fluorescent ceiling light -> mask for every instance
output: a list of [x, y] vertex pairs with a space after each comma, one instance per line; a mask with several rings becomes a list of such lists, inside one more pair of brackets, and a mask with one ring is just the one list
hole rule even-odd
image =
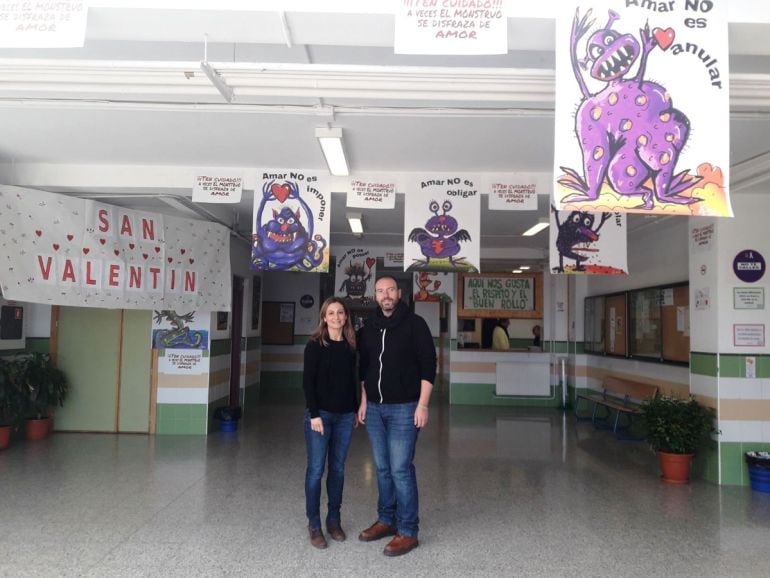
[[524, 270], [528, 270], [532, 267], [528, 266], [519, 266], [518, 269], [523, 271]]
[[360, 213], [347, 213], [347, 219], [349, 223], [351, 230], [353, 234], [362, 235], [364, 231], [363, 230], [362, 217]]
[[550, 223], [547, 219], [540, 219], [539, 222], [523, 233], [522, 236], [533, 236], [548, 227]]
[[330, 172], [333, 176], [349, 176], [349, 171], [342, 144], [342, 129], [338, 127], [326, 128], [315, 128], [315, 135], [319, 142]]
[[511, 273], [518, 274], [522, 273], [522, 270], [520, 269], [514, 269]]

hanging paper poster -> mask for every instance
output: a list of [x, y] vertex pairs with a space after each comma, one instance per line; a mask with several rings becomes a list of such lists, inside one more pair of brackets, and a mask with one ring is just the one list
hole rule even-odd
[[452, 177], [433, 178], [427, 177], [413, 181], [408, 187], [405, 200], [404, 263], [405, 271], [423, 270], [461, 272], [478, 272], [480, 265], [480, 195], [474, 181], [470, 178]]
[[219, 169], [198, 170], [194, 177], [192, 191], [192, 201], [199, 203], [239, 203], [242, 195], [243, 175], [235, 172], [226, 171]]
[[329, 253], [328, 243], [330, 228], [330, 195], [327, 189], [319, 187], [319, 174], [310, 171], [278, 170], [261, 174], [254, 197], [252, 256], [252, 270], [277, 270], [323, 272], [328, 271]]
[[413, 295], [414, 301], [433, 302], [444, 301], [451, 302], [454, 298], [454, 290], [455, 276], [450, 273], [443, 273], [423, 271], [414, 273], [414, 288]]
[[383, 263], [386, 268], [402, 268], [404, 263], [404, 253], [402, 248], [394, 249], [396, 248], [388, 248], [383, 250]]
[[508, 52], [506, 0], [398, 0], [396, 4], [394, 50], [395, 54], [433, 54], [456, 55], [504, 54]]
[[347, 194], [347, 207], [358, 208], [391, 209], [395, 208], [396, 190], [396, 183], [389, 178], [378, 179], [372, 175], [365, 178], [357, 178], [351, 179]]
[[690, 215], [733, 216], [729, 195], [729, 79], [726, 0], [652, 2], [637, 0], [573, 0], [557, 12], [554, 201], [559, 210], [614, 211]]
[[41, 1], [0, 2], [0, 47], [45, 48], [84, 47], [89, 0], [69, 0]]
[[231, 282], [229, 253], [230, 231], [217, 224], [134, 210], [89, 200], [17, 187], [3, 187], [0, 191], [0, 263], [0, 283], [4, 298], [43, 304], [124, 309], [167, 309], [205, 311], [230, 310]]
[[376, 278], [376, 255], [368, 248], [337, 248], [335, 252], [336, 262], [335, 285], [335, 296], [363, 302], [368, 302], [374, 299], [374, 286]]
[[545, 174], [533, 173], [510, 173], [506, 174], [499, 174], [485, 175], [482, 179], [483, 190], [488, 194], [489, 210], [538, 210], [538, 197], [539, 191], [543, 191], [549, 183], [549, 179]]
[[591, 213], [583, 211], [557, 211], [551, 206], [550, 244], [550, 268], [553, 273], [612, 275], [617, 274], [628, 274], [627, 261], [627, 240], [626, 215], [618, 212]]

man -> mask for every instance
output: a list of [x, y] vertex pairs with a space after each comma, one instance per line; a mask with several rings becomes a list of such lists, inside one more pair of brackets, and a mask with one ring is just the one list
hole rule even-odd
[[494, 328], [492, 336], [492, 349], [499, 350], [505, 350], [509, 349], [509, 336], [506, 328], [509, 326], [509, 319], [505, 318], [497, 319], [497, 323]]
[[378, 307], [359, 332], [358, 341], [362, 387], [362, 398], [358, 413], [359, 421], [365, 423], [372, 448], [378, 483], [378, 519], [372, 526], [361, 532], [358, 539], [368, 542], [395, 535], [383, 550], [386, 556], [399, 556], [407, 553], [418, 546], [418, 490], [413, 460], [418, 433], [428, 422], [428, 405], [436, 373], [436, 353], [431, 334], [425, 320], [411, 312], [401, 300], [401, 293], [394, 277], [386, 276], [376, 280], [375, 297]]

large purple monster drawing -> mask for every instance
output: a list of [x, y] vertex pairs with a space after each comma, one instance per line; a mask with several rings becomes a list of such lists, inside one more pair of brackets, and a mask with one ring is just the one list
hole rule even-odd
[[[575, 117], [575, 133], [581, 148], [583, 163], [583, 175], [568, 167], [561, 167], [565, 174], [556, 180], [562, 186], [576, 192], [563, 197], [562, 202], [597, 201], [606, 183], [620, 196], [641, 196], [641, 203], [636, 209], [652, 210], [656, 201], [663, 203], [686, 204], [698, 202], [700, 198], [681, 195], [700, 181], [703, 177], [690, 175], [687, 169], [676, 174], [675, 169], [690, 132], [690, 124], [687, 116], [673, 106], [673, 100], [664, 86], [644, 79], [648, 56], [658, 44], [647, 23], [640, 31], [641, 44], [631, 33], [621, 33], [611, 28], [620, 15], [610, 10], [606, 26], [594, 32], [587, 40], [585, 59], [578, 60], [578, 44], [593, 24], [590, 8], [582, 18], [577, 8], [573, 22], [570, 40], [571, 66], [583, 97]], [[590, 77], [607, 84], [602, 90], [594, 94], [590, 92], [581, 70], [590, 69]], [[639, 59], [637, 73], [632, 78], [629, 73]]]
[[[425, 256], [425, 260], [416, 260], [407, 270], [430, 268], [438, 270], [476, 270], [473, 266], [464, 261], [464, 257], [456, 258], [457, 254], [461, 252], [461, 243], [472, 240], [469, 232], [465, 229], [458, 229], [459, 225], [457, 220], [448, 214], [452, 209], [452, 203], [446, 199], [441, 206], [434, 200], [429, 203], [429, 209], [433, 215], [427, 221], [424, 228], [416, 227], [409, 233], [408, 240], [419, 245], [421, 253]], [[442, 214], [438, 215], [441, 208]]]

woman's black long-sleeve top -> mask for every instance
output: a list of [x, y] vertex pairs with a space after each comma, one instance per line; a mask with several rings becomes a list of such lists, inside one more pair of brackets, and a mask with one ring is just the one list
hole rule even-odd
[[319, 417], [319, 410], [340, 413], [354, 412], [357, 408], [356, 362], [356, 355], [345, 340], [339, 341], [328, 340], [325, 347], [320, 341], [312, 340], [307, 343], [304, 354], [303, 387], [307, 406], [311, 418]]

